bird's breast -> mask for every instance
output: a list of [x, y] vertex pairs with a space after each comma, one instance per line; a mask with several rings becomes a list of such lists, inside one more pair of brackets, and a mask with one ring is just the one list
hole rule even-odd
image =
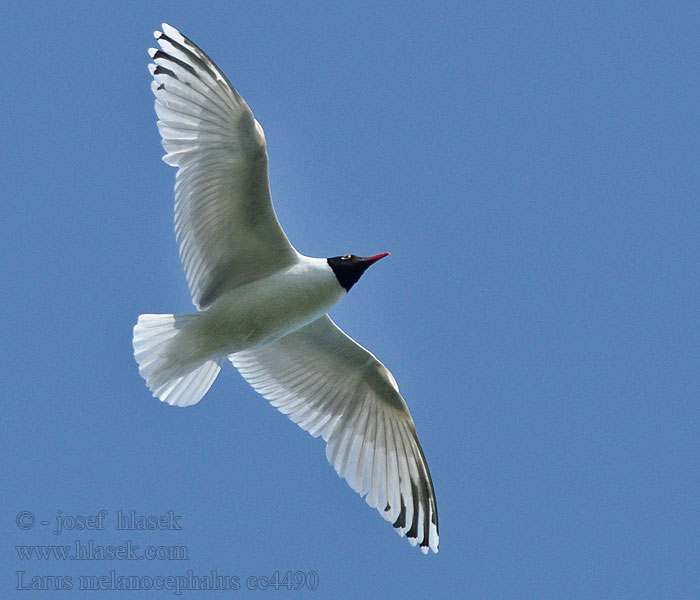
[[225, 293], [221, 296], [203, 313], [197, 324], [197, 329], [207, 347], [213, 350], [234, 353], [261, 344], [272, 342], [315, 320], [324, 314], [346, 294], [330, 268], [325, 261], [309, 263], [304, 262], [260, 280], [255, 281]]

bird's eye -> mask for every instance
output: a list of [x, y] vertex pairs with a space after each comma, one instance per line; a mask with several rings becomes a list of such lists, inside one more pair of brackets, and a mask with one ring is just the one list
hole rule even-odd
[[347, 254], [341, 257], [342, 260], [347, 260], [351, 259], [352, 255], [351, 254]]

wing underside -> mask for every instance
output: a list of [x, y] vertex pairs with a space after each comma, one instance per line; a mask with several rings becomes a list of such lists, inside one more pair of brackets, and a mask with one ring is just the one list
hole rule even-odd
[[198, 308], [205, 308], [222, 293], [293, 264], [297, 255], [278, 222], [270, 197], [266, 144], [263, 131], [244, 100], [206, 54], [174, 28], [163, 23], [164, 31], [154, 33], [160, 47], [149, 51], [153, 61], [149, 68], [154, 80], [152, 84], [159, 129], [165, 151], [164, 162], [178, 167], [175, 189], [175, 228], [181, 258], [193, 301]]
[[375, 357], [344, 333], [327, 315], [276, 342], [229, 356], [232, 362], [251, 385], [273, 405], [313, 436], [321, 436], [327, 442], [326, 456], [341, 477], [404, 536], [414, 545], [418, 543], [424, 552], [438, 550], [438, 516], [432, 480], [411, 416], [392, 375]]

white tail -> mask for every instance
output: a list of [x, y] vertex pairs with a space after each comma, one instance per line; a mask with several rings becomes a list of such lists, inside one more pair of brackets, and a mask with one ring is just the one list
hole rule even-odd
[[204, 359], [182, 360], [191, 353], [187, 343], [188, 337], [179, 335], [187, 324], [198, 318], [198, 313], [181, 315], [163, 314], [148, 314], [140, 315], [134, 330], [133, 340], [134, 356], [139, 365], [139, 373], [146, 381], [148, 387], [155, 397], [172, 405], [185, 406], [197, 403], [209, 389], [218, 375], [221, 363], [225, 356]]

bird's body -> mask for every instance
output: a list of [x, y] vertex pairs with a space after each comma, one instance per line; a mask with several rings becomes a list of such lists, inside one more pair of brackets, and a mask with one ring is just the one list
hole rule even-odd
[[246, 103], [208, 56], [177, 30], [165, 24], [155, 35], [162, 49], [149, 51], [154, 62], [150, 67], [166, 162], [178, 168], [176, 183], [175, 227], [183, 265], [194, 303], [200, 312], [184, 314], [141, 315], [134, 329], [134, 353], [141, 373], [155, 397], [179, 407], [196, 404], [210, 388], [227, 356], [255, 389], [304, 429], [327, 441], [326, 455], [338, 473], [405, 536], [424, 551], [438, 548], [437, 512], [431, 478], [409, 412], [391, 373], [370, 353], [341, 331], [326, 313], [343, 298], [368, 267], [389, 253], [364, 258], [349, 254], [325, 259], [305, 257], [293, 248], [276, 219], [270, 196], [265, 135]]
[[[157, 382], [161, 373], [176, 372], [181, 375], [192, 371], [205, 362], [212, 360], [220, 361], [227, 356], [256, 346], [273, 342], [321, 317], [346, 294], [326, 260], [299, 255], [298, 261], [290, 267], [224, 292], [203, 311], [180, 316], [182, 323], [160, 354], [160, 363], [152, 374]], [[142, 315], [145, 321], [155, 318], [159, 315]], [[194, 400], [195, 390], [191, 390], [190, 401]]]
[[314, 321], [328, 312], [346, 294], [326, 260], [299, 255], [299, 261], [292, 266], [262, 279], [254, 281], [224, 293], [205, 311], [201, 313], [202, 319], [197, 322], [197, 328], [210, 340], [214, 350], [223, 350], [227, 355], [259, 345], [275, 341], [297, 329]]

